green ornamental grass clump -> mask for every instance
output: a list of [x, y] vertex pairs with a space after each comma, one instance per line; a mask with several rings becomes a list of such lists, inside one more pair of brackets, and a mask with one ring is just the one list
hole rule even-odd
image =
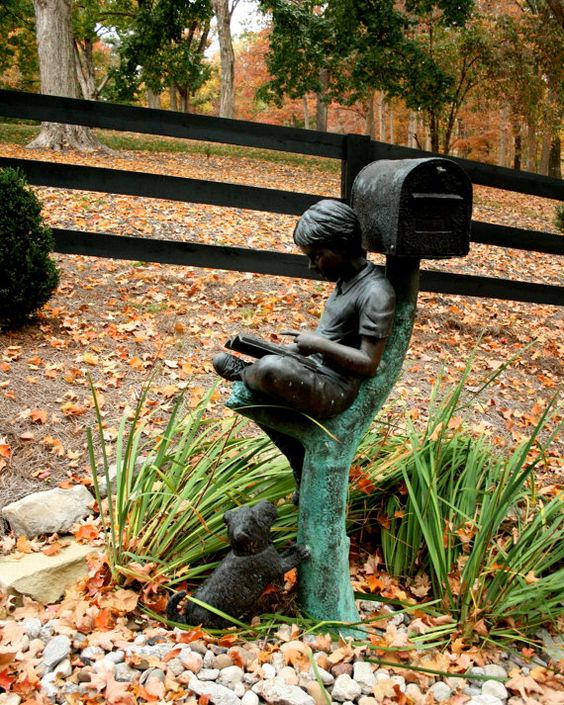
[[0, 170], [0, 328], [19, 327], [47, 302], [59, 281], [58, 270], [49, 255], [53, 248], [53, 240], [49, 228], [45, 225], [41, 216], [41, 204], [27, 184], [24, 176], [20, 171], [9, 168]]

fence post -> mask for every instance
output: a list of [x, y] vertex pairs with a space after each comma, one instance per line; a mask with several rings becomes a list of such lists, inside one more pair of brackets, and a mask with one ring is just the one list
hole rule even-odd
[[371, 140], [369, 136], [356, 134], [347, 134], [345, 144], [345, 156], [342, 162], [341, 177], [341, 197], [345, 202], [350, 203], [353, 182], [362, 168], [373, 161], [371, 145]]

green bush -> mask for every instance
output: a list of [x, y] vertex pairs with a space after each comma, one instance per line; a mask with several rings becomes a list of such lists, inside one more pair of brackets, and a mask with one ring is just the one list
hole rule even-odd
[[53, 249], [53, 240], [49, 228], [45, 226], [40, 214], [41, 204], [35, 195], [28, 186], [22, 173], [10, 168], [0, 170], [0, 328], [17, 327], [21, 325], [49, 299], [59, 280], [57, 268], [48, 253]]

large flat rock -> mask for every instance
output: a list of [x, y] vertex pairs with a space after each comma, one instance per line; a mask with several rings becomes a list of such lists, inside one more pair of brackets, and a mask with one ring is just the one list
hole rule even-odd
[[47, 556], [42, 553], [35, 553], [25, 554], [20, 557], [7, 556], [0, 559], [0, 586], [9, 593], [26, 595], [43, 604], [49, 604], [57, 601], [63, 596], [65, 589], [74, 583], [87, 572], [86, 556], [98, 549], [90, 545], [80, 544], [70, 539], [70, 544], [54, 556]]

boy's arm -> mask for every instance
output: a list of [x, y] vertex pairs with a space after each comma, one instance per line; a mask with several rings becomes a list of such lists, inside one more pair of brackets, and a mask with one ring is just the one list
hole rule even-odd
[[358, 376], [371, 377], [375, 375], [385, 347], [386, 339], [362, 336], [360, 349], [349, 347], [330, 340], [314, 332], [307, 331], [300, 334], [296, 339], [296, 344], [300, 353], [306, 355], [317, 353], [323, 354], [326, 361], [331, 363], [344, 371]]

